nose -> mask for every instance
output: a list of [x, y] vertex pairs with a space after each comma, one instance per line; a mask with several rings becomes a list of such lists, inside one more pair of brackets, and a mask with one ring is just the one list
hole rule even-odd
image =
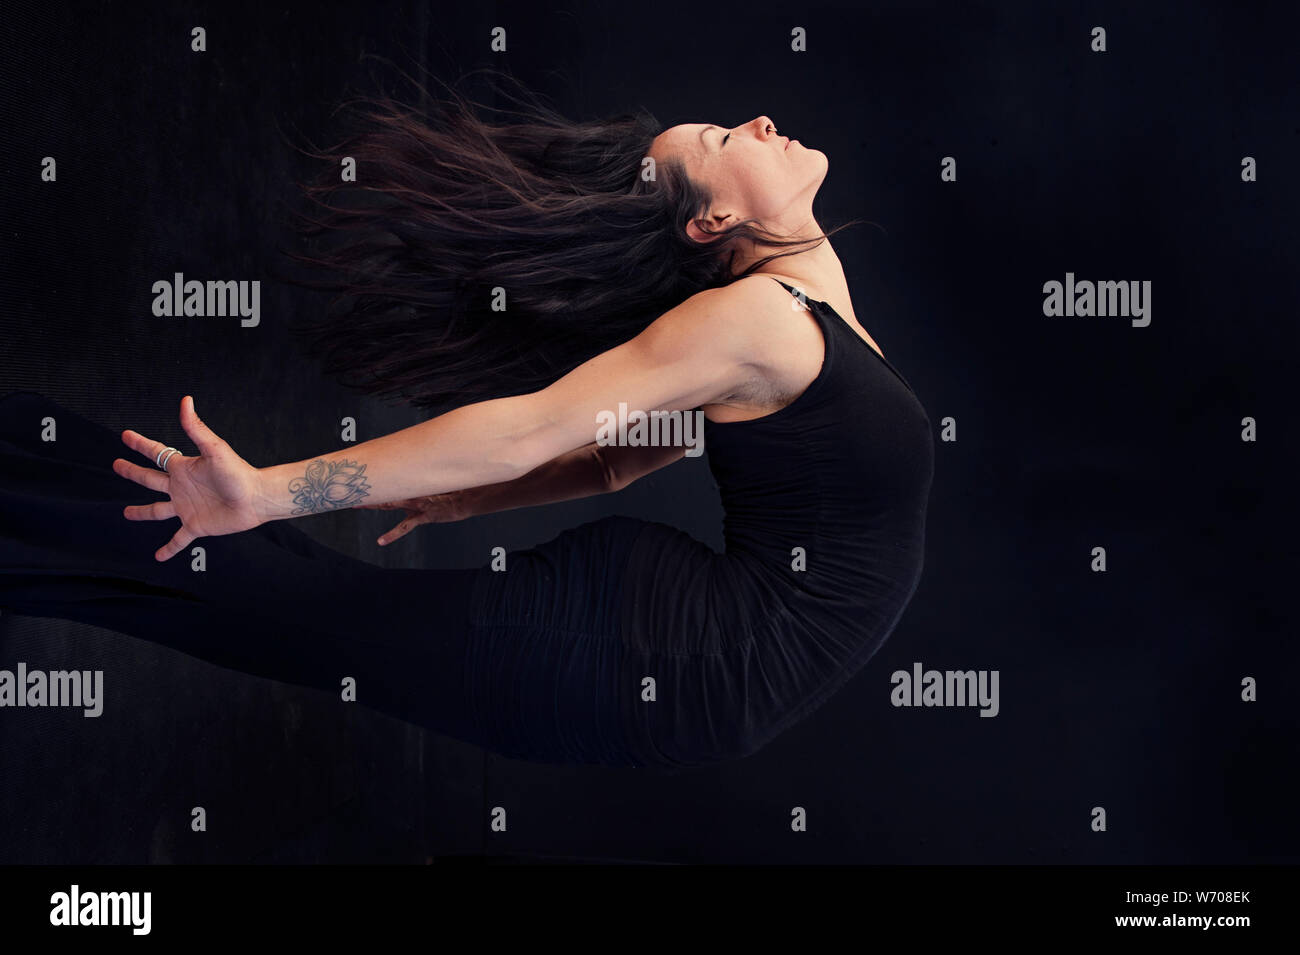
[[760, 139], [766, 139], [776, 134], [776, 127], [771, 118], [765, 115], [760, 115], [753, 120], [751, 124], [755, 126], [756, 134]]

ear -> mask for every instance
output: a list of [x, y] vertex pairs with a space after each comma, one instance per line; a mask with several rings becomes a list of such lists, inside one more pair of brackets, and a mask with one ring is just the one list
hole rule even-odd
[[718, 240], [718, 236], [704, 231], [706, 228], [715, 232], [726, 224], [729, 215], [719, 216], [701, 217], [692, 219], [687, 223], [686, 230], [689, 239], [698, 243], [706, 243]]

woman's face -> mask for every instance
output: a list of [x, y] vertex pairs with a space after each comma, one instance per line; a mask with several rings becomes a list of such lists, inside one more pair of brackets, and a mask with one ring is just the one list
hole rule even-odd
[[[779, 134], [775, 125], [768, 116], [759, 116], [745, 124], [730, 128], [704, 123], [677, 125], [656, 136], [649, 154], [658, 162], [677, 160], [692, 180], [706, 187], [712, 193], [713, 203], [702, 223], [712, 230], [746, 219], [754, 219], [771, 231], [789, 235], [805, 227], [812, 217], [811, 202], [829, 167], [826, 155]], [[703, 237], [694, 223], [687, 229], [694, 239]]]

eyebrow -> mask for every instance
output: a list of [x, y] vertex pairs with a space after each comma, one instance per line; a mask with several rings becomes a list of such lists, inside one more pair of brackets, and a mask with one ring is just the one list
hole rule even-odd
[[701, 129], [699, 136], [699, 140], [701, 144], [705, 146], [707, 151], [707, 145], [704, 139], [704, 135], [708, 130], [718, 128], [712, 125], [708, 125]]

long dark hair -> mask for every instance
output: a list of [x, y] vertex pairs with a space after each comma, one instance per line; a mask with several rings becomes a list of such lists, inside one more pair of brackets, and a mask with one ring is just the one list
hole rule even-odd
[[[337, 293], [323, 317], [293, 326], [308, 351], [345, 385], [376, 395], [401, 397], [417, 407], [442, 411], [462, 404], [541, 389], [588, 359], [635, 336], [659, 316], [701, 290], [730, 284], [736, 244], [748, 238], [782, 250], [749, 265], [745, 276], [767, 261], [811, 248], [826, 237], [792, 240], [769, 235], [752, 219], [719, 231], [707, 245], [687, 238], [685, 225], [709, 207], [711, 197], [676, 164], [662, 162], [644, 175], [643, 159], [663, 127], [645, 110], [593, 121], [571, 122], [503, 73], [489, 74], [506, 107], [487, 107], [445, 83], [441, 99], [422, 94], [423, 108], [409, 107], [386, 94], [351, 99], [359, 126], [334, 147], [307, 153], [324, 163], [324, 172], [302, 187], [310, 209], [293, 217], [310, 250], [289, 253], [298, 262], [324, 270], [327, 275], [298, 282]], [[355, 159], [355, 182], [343, 181], [339, 169], [344, 156]]]

